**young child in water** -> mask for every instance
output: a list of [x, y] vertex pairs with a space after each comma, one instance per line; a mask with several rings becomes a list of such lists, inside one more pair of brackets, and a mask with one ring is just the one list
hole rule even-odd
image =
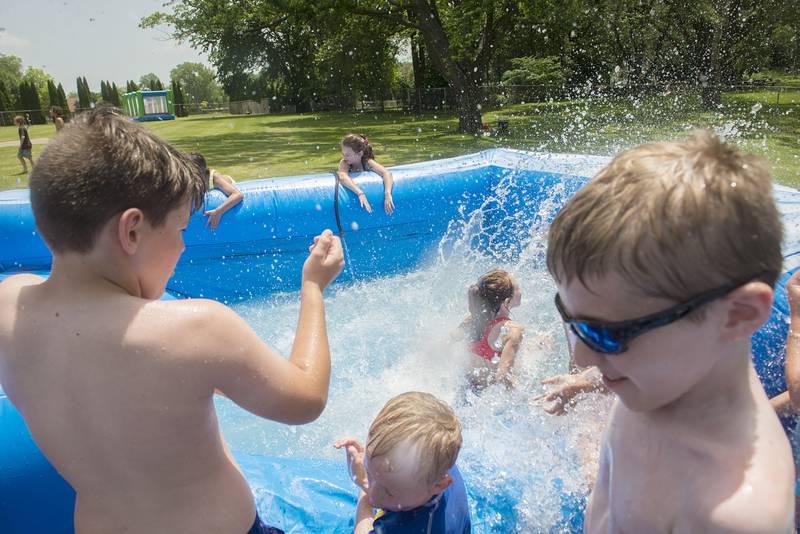
[[585, 532], [792, 532], [794, 523], [794, 466], [788, 441], [751, 363], [750, 337], [770, 317], [774, 284], [781, 270], [781, 220], [772, 195], [772, 180], [765, 163], [755, 156], [744, 156], [706, 131], [686, 141], [643, 144], [619, 155], [563, 207], [550, 228], [546, 264], [557, 285], [556, 306], [574, 337], [574, 361], [579, 367], [596, 367], [606, 388], [617, 395], [603, 438], [599, 472], [586, 513]]
[[494, 269], [482, 275], [468, 290], [468, 307], [470, 313], [460, 326], [458, 337], [465, 339], [473, 356], [471, 369], [468, 376], [471, 387], [478, 392], [493, 383], [502, 383], [509, 387], [513, 385], [513, 369], [519, 347], [523, 339], [524, 329], [521, 325], [510, 318], [511, 309], [520, 305], [522, 296], [519, 284], [509, 273], [501, 269]]
[[208, 217], [205, 225], [211, 227], [212, 231], [216, 230], [224, 214], [243, 200], [243, 193], [235, 186], [235, 182], [232, 177], [222, 174], [214, 169], [209, 169], [203, 155], [199, 153], [193, 152], [188, 155], [200, 169], [201, 174], [208, 180], [208, 190], [217, 189], [223, 192], [227, 197], [225, 201], [215, 208], [204, 212], [204, 215]]
[[350, 172], [359, 172], [372, 171], [382, 176], [384, 187], [384, 209], [387, 214], [392, 214], [395, 208], [392, 195], [393, 181], [392, 173], [375, 161], [372, 147], [369, 143], [366, 135], [349, 134], [341, 140], [342, 158], [339, 163], [337, 175], [343, 186], [357, 194], [360, 204], [368, 213], [372, 213], [372, 208], [364, 192], [353, 180], [349, 175]]
[[403, 534], [416, 533], [439, 534], [470, 534], [471, 525], [465, 485], [455, 464], [462, 442], [460, 423], [450, 407], [429, 393], [407, 392], [392, 398], [381, 410], [370, 427], [365, 448], [357, 439], [349, 438], [337, 441], [333, 447], [346, 449], [348, 466], [354, 482], [360, 489], [357, 508], [354, 534]]

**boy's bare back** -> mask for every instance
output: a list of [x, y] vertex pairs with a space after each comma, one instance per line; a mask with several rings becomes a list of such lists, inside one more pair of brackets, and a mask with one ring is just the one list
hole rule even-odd
[[0, 363], [5, 391], [23, 415], [39, 447], [78, 492], [75, 521], [77, 532], [104, 532], [127, 529], [131, 532], [191, 532], [190, 525], [211, 532], [246, 532], [255, 511], [247, 483], [231, 461], [220, 436], [213, 407], [215, 344], [201, 324], [210, 318], [208, 303], [148, 301], [109, 291], [86, 295], [49, 287], [37, 277], [20, 275], [0, 284]]
[[[0, 383], [24, 418], [38, 446], [76, 491], [75, 525], [77, 533], [247, 532], [256, 517], [252, 493], [221, 438], [212, 401], [216, 389], [253, 414], [297, 425], [317, 418], [326, 405], [330, 375], [330, 362], [322, 292], [343, 268], [343, 256], [339, 241], [328, 230], [316, 238], [303, 268], [300, 315], [290, 358], [286, 359], [267, 346], [241, 318], [222, 304], [205, 300], [158, 301], [184, 247], [182, 237], [191, 213], [191, 185], [201, 197], [206, 183], [185, 158], [147, 132], [108, 111], [89, 112], [50, 143], [31, 182], [34, 213], [41, 233], [54, 253], [51, 277], [46, 281], [31, 275], [17, 275], [0, 283]], [[120, 159], [105, 178], [132, 192], [119, 196], [91, 182], [102, 180], [103, 167], [88, 177], [74, 169], [75, 181], [85, 180], [85, 197], [120, 203], [117, 211], [87, 201], [82, 213], [49, 196], [61, 186], [68, 195], [70, 171], [56, 164], [63, 149], [65, 166], [72, 164], [74, 152], [96, 141], [110, 144], [132, 140], [141, 157], [134, 161], [117, 149], [107, 151]], [[164, 205], [159, 180], [172, 179], [177, 192], [171, 204]], [[134, 176], [116, 174], [127, 165]], [[92, 221], [95, 231], [79, 233]], [[160, 213], [161, 221], [149, 222]]]

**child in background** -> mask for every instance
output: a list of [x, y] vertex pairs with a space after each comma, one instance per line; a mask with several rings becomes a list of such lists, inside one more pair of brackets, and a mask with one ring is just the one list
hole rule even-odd
[[348, 467], [355, 483], [360, 489], [358, 501], [354, 534], [403, 534], [416, 533], [439, 534], [467, 534], [472, 531], [465, 485], [455, 464], [462, 442], [460, 423], [450, 407], [429, 393], [408, 392], [392, 398], [381, 410], [370, 427], [365, 447], [354, 438], [338, 440], [333, 447], [346, 449]]
[[474, 357], [468, 379], [473, 390], [479, 391], [494, 383], [502, 383], [509, 387], [513, 386], [512, 370], [516, 359], [517, 352], [523, 338], [524, 328], [510, 319], [511, 309], [520, 305], [522, 296], [519, 284], [509, 273], [501, 269], [494, 269], [482, 275], [468, 290], [468, 306], [470, 314], [461, 324], [458, 337], [465, 338]]
[[372, 171], [382, 176], [384, 187], [384, 209], [387, 214], [392, 214], [395, 208], [392, 195], [393, 181], [392, 173], [375, 161], [372, 147], [369, 143], [366, 135], [349, 134], [341, 140], [342, 155], [337, 172], [338, 178], [343, 185], [358, 195], [360, 204], [368, 213], [372, 213], [372, 208], [365, 194], [355, 183], [349, 175], [350, 172], [361, 172]]
[[26, 174], [28, 171], [25, 159], [30, 160], [31, 169], [34, 169], [34, 163], [32, 157], [32, 143], [29, 136], [25, 120], [26, 119], [21, 116], [14, 117], [14, 122], [18, 127], [18, 133], [20, 141], [20, 145], [18, 151], [18, 158], [23, 168], [22, 174]]
[[299, 317], [290, 358], [285, 358], [268, 346], [231, 308], [207, 299], [159, 300], [184, 249], [183, 234], [193, 210], [202, 205], [207, 184], [194, 162], [146, 129], [107, 107], [86, 111], [48, 143], [30, 179], [30, 197], [37, 228], [53, 255], [51, 276], [46, 280], [31, 274], [18, 274], [0, 282], [0, 384], [21, 414], [41, 451], [76, 491], [75, 532], [149, 533], [200, 532], [264, 534], [269, 531], [258, 517], [251, 489], [232, 457], [219, 430], [214, 401], [215, 390], [255, 415], [292, 425], [307, 423], [319, 417], [327, 402], [330, 374], [330, 357], [322, 292], [344, 267], [341, 243], [328, 229], [316, 238], [302, 269]]
[[546, 264], [557, 285], [556, 308], [577, 340], [573, 348], [576, 365], [598, 368], [604, 385], [617, 395], [603, 438], [599, 472], [586, 513], [585, 532], [792, 532], [794, 523], [794, 467], [788, 441], [757, 376], [750, 355], [750, 337], [770, 316], [774, 284], [781, 270], [781, 220], [773, 198], [770, 172], [759, 158], [742, 155], [709, 132], [699, 132], [692, 140], [646, 144], [620, 154], [562, 208], [550, 228]]
[[196, 164], [200, 168], [200, 172], [205, 176], [208, 181], [208, 190], [217, 189], [223, 192], [227, 197], [225, 201], [216, 208], [204, 212], [204, 216], [207, 216], [206, 227], [210, 226], [213, 232], [217, 229], [223, 215], [229, 210], [241, 202], [243, 198], [243, 193], [235, 186], [235, 182], [232, 177], [220, 173], [214, 169], [209, 169], [203, 155], [199, 153], [193, 152], [188, 155]]
[[62, 117], [63, 111], [60, 106], [52, 106], [50, 109], [50, 114], [57, 132], [61, 130], [66, 125]]

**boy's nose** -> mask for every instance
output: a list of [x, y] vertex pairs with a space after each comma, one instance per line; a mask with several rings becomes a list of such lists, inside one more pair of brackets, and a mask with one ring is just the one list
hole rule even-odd
[[589, 348], [584, 342], [578, 339], [575, 343], [573, 350], [575, 364], [580, 367], [589, 367], [598, 365], [604, 358], [602, 354]]

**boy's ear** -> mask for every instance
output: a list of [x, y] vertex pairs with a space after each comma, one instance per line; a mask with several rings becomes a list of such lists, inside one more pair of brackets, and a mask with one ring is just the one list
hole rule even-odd
[[749, 338], [769, 319], [772, 310], [773, 296], [773, 290], [768, 284], [761, 282], [751, 282], [742, 286], [728, 295], [725, 300], [727, 304], [727, 313], [722, 326], [722, 334], [724, 340], [735, 341]]
[[143, 212], [137, 208], [129, 208], [120, 214], [117, 224], [117, 234], [118, 240], [122, 249], [126, 254], [131, 255], [136, 254], [141, 237], [141, 230], [145, 220]]
[[453, 482], [453, 477], [449, 474], [445, 474], [442, 478], [433, 485], [432, 490], [435, 495], [442, 494]]

